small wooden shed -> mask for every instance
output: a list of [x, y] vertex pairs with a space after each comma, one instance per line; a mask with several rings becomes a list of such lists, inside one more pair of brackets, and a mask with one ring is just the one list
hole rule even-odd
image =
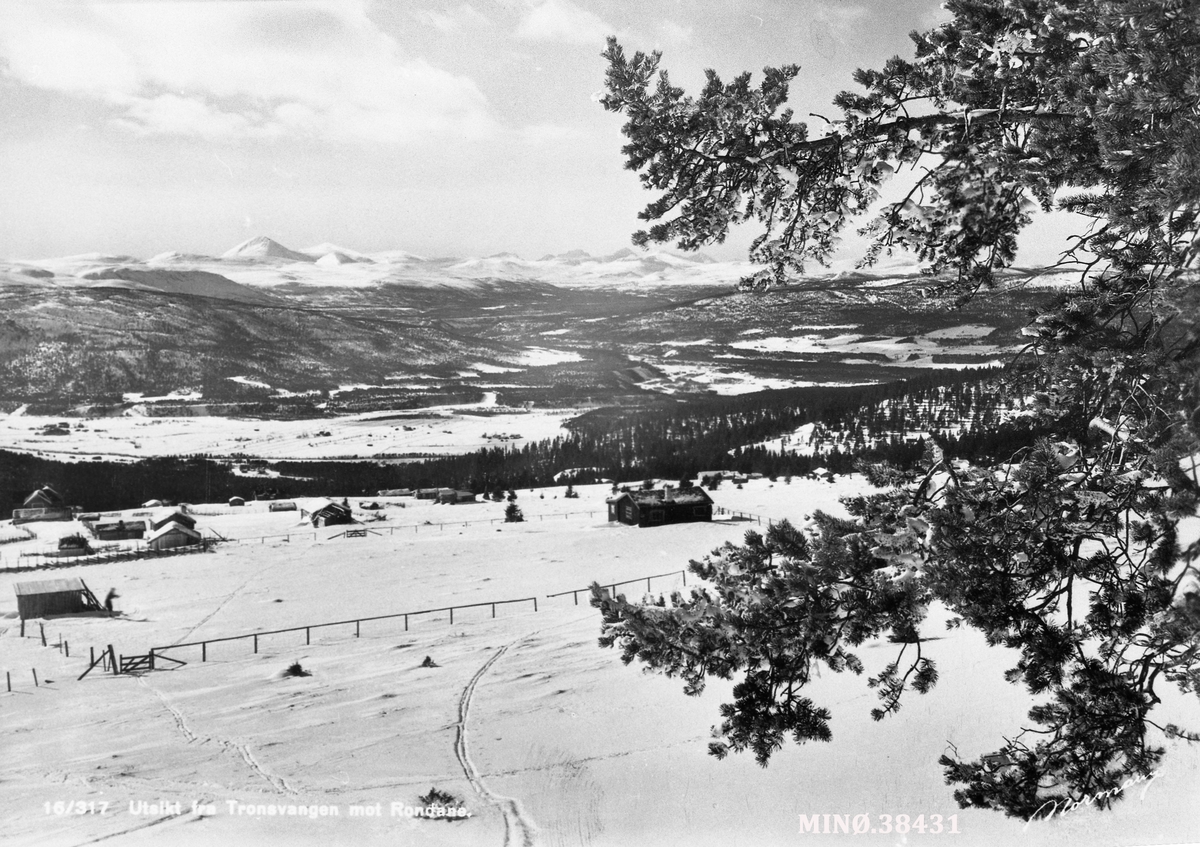
[[54, 615], [64, 615], [99, 610], [103, 607], [81, 579], [76, 577], [14, 583], [14, 590], [17, 598], [18, 614], [21, 619], [42, 618]]
[[240, 507], [245, 505], [245, 499], [239, 496], [234, 496], [228, 499], [228, 505], [232, 507]]
[[191, 527], [172, 521], [155, 530], [147, 539], [147, 549], [161, 550], [201, 544], [203, 540], [201, 534]]
[[476, 495], [471, 491], [447, 489], [442, 489], [438, 495], [438, 502], [444, 504], [455, 504], [472, 502], [476, 502]]
[[284, 500], [279, 501], [272, 501], [268, 506], [268, 511], [271, 512], [296, 511], [298, 507], [294, 501]]

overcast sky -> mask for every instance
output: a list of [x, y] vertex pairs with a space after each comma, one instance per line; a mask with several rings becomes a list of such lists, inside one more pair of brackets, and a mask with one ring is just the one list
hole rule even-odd
[[[30, 258], [96, 251], [147, 256], [167, 250], [216, 253], [260, 233], [296, 249], [327, 240], [357, 250], [402, 249], [425, 255], [479, 255], [508, 250], [530, 257], [577, 248], [604, 253], [626, 245], [650, 196], [623, 166], [619, 117], [601, 108], [604, 36], [616, 33], [628, 49], [661, 49], [674, 82], [695, 91], [707, 66], [726, 76], [794, 61], [803, 67], [791, 93], [797, 113], [825, 112], [835, 91], [852, 86], [851, 71], [911, 50], [907, 32], [936, 24], [945, 15], [936, 0], [458, 0], [443, 3], [418, 0], [293, 0], [85, 2], [0, 1], [0, 257]], [[710, 252], [729, 259], [742, 256], [745, 239]]]

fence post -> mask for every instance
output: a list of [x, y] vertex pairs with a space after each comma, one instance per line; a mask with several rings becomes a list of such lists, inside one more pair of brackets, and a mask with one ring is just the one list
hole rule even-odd
[[496, 613], [496, 604], [492, 602], [491, 607], [491, 617], [495, 619]]
[[47, 643], [44, 628], [44, 624], [40, 623], [39, 622], [39, 626], [41, 635], [41, 642], [43, 647], [47, 646]]
[[65, 656], [69, 658], [70, 657], [69, 648], [69, 641], [64, 641], [63, 643]]
[[683, 580], [683, 584], [686, 588], [686, 570], [681, 571], [681, 572]]
[[360, 637], [360, 621], [355, 622], [356, 626], [356, 630], [355, 637]]
[[89, 651], [90, 662], [93, 666], [95, 663], [94, 646], [90, 646]]
[[121, 671], [119, 661], [113, 645], [109, 644], [108, 649], [111, 668], [114, 675], [119, 675]]
[[306, 645], [310, 645], [311, 641], [310, 640], [311, 631], [309, 626], [305, 628], [306, 636]]
[[577, 590], [572, 592], [573, 595], [574, 605], [578, 606], [578, 594]]
[[10, 694], [12, 690], [11, 685], [11, 673], [6, 670], [6, 677], [7, 689]]
[[451, 626], [454, 622], [454, 608], [453, 606], [449, 608], [450, 617], [450, 622]]
[[201, 647], [202, 645], [202, 662], [206, 662], [207, 650], [207, 642], [202, 642]]
[[39, 687], [39, 683], [36, 671], [36, 669], [31, 669], [35, 685], [35, 687]]
[[404, 616], [404, 630], [408, 632], [408, 616], [406, 613]]
[[538, 605], [537, 598], [536, 595], [533, 599], [534, 609], [535, 612], [538, 611]]
[[258, 652], [258, 635], [254, 633], [253, 640], [253, 651], [256, 655]]

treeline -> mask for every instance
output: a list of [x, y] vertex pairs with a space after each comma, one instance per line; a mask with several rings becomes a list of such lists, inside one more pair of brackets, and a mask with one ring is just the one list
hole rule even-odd
[[[822, 467], [836, 473], [850, 472], [859, 458], [883, 459], [909, 467], [924, 453], [923, 440], [903, 437], [900, 431], [949, 417], [961, 423], [973, 408], [999, 409], [1012, 390], [991, 371], [938, 371], [914, 380], [883, 385], [808, 388], [692, 400], [670, 407], [627, 412], [603, 408], [582, 415], [570, 424], [571, 435], [522, 445], [490, 447], [466, 454], [402, 463], [323, 461], [272, 461], [270, 466], [280, 478], [238, 476], [228, 460], [202, 456], [151, 459], [134, 463], [99, 461], [64, 462], [0, 450], [0, 472], [16, 506], [30, 490], [49, 483], [71, 503], [92, 511], [128, 508], [154, 498], [179, 502], [220, 502], [230, 497], [371, 496], [383, 488], [454, 487], [480, 492], [550, 485], [563, 470], [583, 468], [573, 481], [584, 483], [603, 478], [625, 481], [650, 477], [678, 479], [714, 469], [798, 476]], [[1028, 418], [1001, 423], [995, 414], [975, 415], [970, 425], [938, 436], [952, 456], [1008, 455], [1036, 436]], [[806, 423], [817, 423], [826, 432], [875, 432], [885, 434], [871, 439], [844, 436], [828, 450], [811, 455], [752, 445], [790, 433]]]

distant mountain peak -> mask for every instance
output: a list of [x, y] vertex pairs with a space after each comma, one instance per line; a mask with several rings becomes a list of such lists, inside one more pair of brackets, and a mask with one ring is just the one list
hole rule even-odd
[[221, 257], [228, 259], [260, 259], [265, 258], [284, 259], [292, 261], [313, 262], [313, 257], [290, 249], [266, 236], [256, 236], [241, 243], [225, 252]]

